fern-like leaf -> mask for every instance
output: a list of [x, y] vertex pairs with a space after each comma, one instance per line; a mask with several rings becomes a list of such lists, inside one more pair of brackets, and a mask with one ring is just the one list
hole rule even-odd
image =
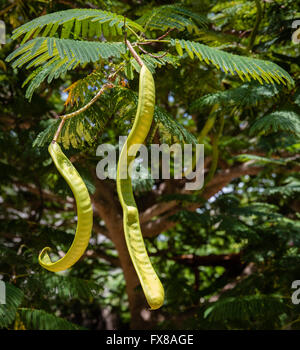
[[[171, 138], [173, 142], [193, 144], [197, 144], [197, 139], [186, 129], [161, 107], [155, 105], [154, 114], [154, 122], [158, 124], [160, 132], [167, 135]], [[118, 108], [120, 108], [125, 102], [127, 106], [130, 100], [132, 106], [127, 112], [127, 116], [134, 116], [137, 106], [138, 101], [138, 97], [136, 93], [129, 89], [125, 88], [114, 89], [118, 97], [117, 100], [119, 104]], [[122, 113], [124, 117], [124, 113], [122, 112]]]
[[147, 29], [154, 30], [160, 30], [164, 31], [170, 28], [175, 28], [180, 31], [187, 29], [191, 34], [194, 30], [197, 34], [199, 31], [199, 27], [206, 27], [209, 21], [206, 17], [199, 15], [188, 9], [176, 4], [174, 5], [166, 5], [154, 8], [148, 11], [141, 17], [136, 21]]
[[294, 196], [299, 196], [300, 190], [300, 180], [295, 177], [291, 176], [292, 177], [288, 177], [284, 182], [286, 183], [284, 185], [280, 186], [273, 187], [267, 188], [263, 191], [264, 194], [268, 196], [276, 195], [280, 195], [281, 197], [286, 198]]
[[[52, 13], [36, 18], [30, 22], [26, 23], [14, 30], [12, 37], [13, 40], [24, 34], [23, 43], [37, 35], [47, 37], [45, 36], [52, 37], [60, 35], [61, 38], [71, 38], [75, 39], [82, 38], [100, 38], [102, 35], [107, 38], [122, 36], [122, 28], [124, 24], [124, 16], [119, 15], [111, 12], [95, 9], [71, 9]], [[139, 31], [143, 31], [143, 27], [137, 23], [131, 20], [126, 18], [126, 26]]]
[[[179, 61], [180, 59], [176, 56], [169, 53], [165, 54], [167, 55], [162, 56], [164, 52], [157, 52], [156, 54], [157, 56], [161, 56], [163, 57], [153, 57], [149, 55], [144, 54], [140, 55], [141, 58], [151, 72], [154, 73], [156, 68], [158, 67], [159, 68], [167, 64], [169, 64], [173, 66], [173, 67], [177, 67], [180, 65]], [[139, 73], [141, 68], [137, 62], [134, 58], [131, 58], [129, 63], [135, 71]], [[130, 73], [130, 76], [126, 74], [128, 79], [133, 79], [134, 77], [132, 73]]]
[[250, 131], [250, 135], [254, 135], [259, 133], [264, 134], [281, 131], [296, 134], [298, 137], [300, 134], [300, 115], [294, 111], [286, 110], [282, 110], [280, 111], [276, 111], [266, 115], [256, 120], [251, 127]]
[[33, 147], [42, 147], [46, 145], [49, 145], [52, 140], [53, 140], [53, 137], [57, 129], [60, 122], [60, 120], [58, 119], [49, 119], [46, 124], [50, 124], [41, 132], [40, 132], [36, 138], [33, 143]]
[[254, 155], [250, 154], [241, 154], [232, 158], [241, 162], [245, 162], [252, 161], [254, 166], [254, 164], [260, 165], [269, 164], [282, 165], [286, 165], [287, 161], [288, 160], [283, 159], [279, 159], [269, 158], [261, 156]]
[[276, 83], [280, 84], [280, 82], [286, 85], [286, 81], [293, 85], [294, 82], [290, 75], [283, 69], [276, 64], [271, 62], [253, 58], [236, 55], [192, 41], [175, 39], [171, 39], [170, 44], [176, 48], [179, 55], [183, 54], [184, 49], [192, 60], [196, 55], [198, 59], [207, 63], [215, 65], [219, 69], [226, 73], [230, 73], [233, 75], [237, 74], [242, 81], [254, 79], [259, 81], [262, 85], [264, 80], [267, 83]]
[[42, 290], [46, 295], [51, 296], [55, 295], [63, 299], [69, 300], [70, 299], [82, 299], [86, 302], [98, 294], [98, 287], [94, 281], [81, 279], [81, 278], [69, 276], [62, 276], [55, 274], [50, 274], [47, 272], [43, 272], [34, 274], [27, 280], [28, 288], [30, 288], [31, 292], [35, 291], [40, 293]]
[[[84, 147], [85, 143], [88, 145], [92, 145], [97, 135], [103, 131], [109, 118], [97, 106], [93, 105], [83, 113], [66, 120], [57, 142], [61, 143], [65, 149], [69, 149], [71, 145], [74, 149]], [[41, 132], [37, 136], [33, 143], [33, 147], [44, 147], [50, 143], [57, 129], [60, 120], [52, 119], [50, 125]]]
[[204, 317], [209, 319], [211, 321], [237, 320], [254, 319], [259, 315], [263, 314], [267, 317], [273, 317], [282, 314], [288, 310], [287, 306], [283, 302], [281, 298], [274, 296], [251, 295], [249, 296], [235, 297], [225, 298], [218, 301], [214, 303], [206, 309]]
[[265, 99], [270, 99], [275, 97], [280, 91], [277, 85], [266, 84], [262, 85], [255, 82], [245, 83], [238, 87], [223, 91], [220, 91], [203, 96], [196, 100], [191, 104], [191, 111], [200, 110], [207, 107], [211, 107], [216, 104], [217, 104], [223, 107], [227, 107], [232, 108], [232, 106], [242, 107], [246, 107], [255, 106], [259, 103], [265, 101]]
[[18, 312], [21, 320], [27, 329], [34, 330], [78, 330], [82, 328], [62, 318], [58, 317], [43, 310], [32, 309], [26, 308], [22, 308], [18, 310]]
[[14, 321], [16, 314], [18, 308], [22, 301], [23, 297], [23, 292], [18, 288], [8, 283], [5, 283], [5, 293], [6, 297], [5, 304], [0, 304], [0, 327], [7, 327]]
[[16, 68], [20, 68], [26, 64], [27, 69], [32, 67], [36, 68], [29, 76], [24, 83], [23, 86], [30, 82], [26, 92], [26, 97], [30, 99], [35, 89], [47, 78], [49, 84], [53, 79], [63, 75], [69, 70], [73, 69], [79, 65], [84, 65], [88, 63], [94, 63], [102, 59], [106, 60], [111, 57], [120, 58], [125, 52], [124, 44], [120, 42], [94, 42], [52, 38], [44, 38], [40, 37], [31, 40], [22, 45], [8, 56], [5, 60], [10, 61], [14, 60], [12, 66]]
[[186, 129], [170, 115], [163, 109], [158, 106], [155, 106], [154, 121], [159, 124], [160, 131], [172, 138], [172, 142], [177, 143], [175, 142], [182, 143], [193, 144], [197, 144], [197, 139]]

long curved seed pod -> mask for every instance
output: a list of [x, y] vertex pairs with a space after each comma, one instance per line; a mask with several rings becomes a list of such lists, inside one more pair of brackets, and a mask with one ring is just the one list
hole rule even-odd
[[127, 169], [136, 156], [128, 156], [128, 151], [132, 145], [143, 144], [149, 132], [153, 117], [155, 102], [155, 87], [153, 78], [151, 73], [145, 65], [143, 65], [140, 72], [139, 85], [139, 97], [137, 110], [133, 126], [122, 149], [119, 160], [117, 174], [117, 189], [119, 198], [123, 211], [123, 223], [126, 242], [132, 262], [136, 271], [148, 303], [152, 309], [157, 309], [162, 306], [164, 299], [164, 289], [152, 265], [146, 250], [140, 227], [139, 218], [139, 213], [135, 201], [132, 189], [131, 179]]
[[56, 272], [65, 270], [75, 264], [83, 254], [88, 245], [91, 234], [93, 222], [93, 214], [90, 197], [87, 188], [79, 174], [73, 165], [62, 151], [58, 143], [53, 140], [48, 149], [56, 167], [70, 187], [75, 197], [77, 208], [77, 227], [73, 243], [64, 257], [55, 262], [52, 262], [48, 254], [51, 248], [47, 247], [42, 250], [39, 256], [39, 262], [41, 266], [50, 271]]

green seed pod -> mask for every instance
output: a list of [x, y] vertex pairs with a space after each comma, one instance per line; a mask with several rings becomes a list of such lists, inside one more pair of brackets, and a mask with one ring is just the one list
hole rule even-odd
[[62, 151], [58, 143], [54, 141], [49, 145], [48, 149], [56, 167], [60, 173], [64, 178], [70, 187], [74, 195], [77, 206], [77, 227], [73, 243], [64, 257], [55, 262], [52, 262], [48, 254], [51, 248], [47, 247], [43, 249], [39, 256], [39, 262], [41, 266], [50, 271], [56, 272], [65, 270], [75, 264], [84, 253], [88, 245], [91, 234], [93, 222], [93, 212], [90, 197], [87, 188], [79, 174], [71, 162]]
[[161, 307], [164, 301], [164, 289], [152, 265], [146, 250], [140, 227], [138, 209], [136, 205], [132, 189], [131, 179], [127, 169], [136, 156], [128, 156], [128, 151], [132, 145], [139, 144], [143, 144], [149, 132], [153, 118], [155, 102], [155, 87], [153, 78], [151, 73], [144, 64], [140, 70], [138, 106], [133, 126], [120, 155], [117, 173], [117, 188], [118, 194], [123, 211], [123, 223], [126, 242], [131, 259], [140, 281], [146, 298], [151, 309], [157, 309]]

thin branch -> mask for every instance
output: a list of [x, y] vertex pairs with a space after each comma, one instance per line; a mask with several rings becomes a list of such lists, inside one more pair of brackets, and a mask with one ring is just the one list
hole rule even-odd
[[156, 39], [159, 40], [160, 40], [167, 36], [171, 31], [175, 30], [175, 28], [170, 28], [167, 32], [158, 38]]
[[39, 193], [40, 201], [38, 209], [38, 213], [36, 221], [39, 222], [40, 222], [41, 219], [43, 214], [44, 206], [44, 201], [42, 187], [40, 183], [39, 179], [36, 179], [38, 189]]
[[53, 138], [53, 142], [52, 140], [53, 143], [57, 142], [57, 140], [59, 136], [65, 122], [65, 120], [63, 117], [62, 119], [55, 134]]
[[[144, 237], [154, 237], [164, 231], [173, 227], [176, 223], [170, 220], [169, 217], [174, 214], [183, 209], [191, 211], [195, 211], [201, 205], [198, 203], [194, 203], [185, 208], [182, 204], [178, 204], [177, 201], [171, 201], [166, 203], [154, 204], [143, 212], [140, 217], [141, 227]], [[255, 161], [248, 161], [248, 162], [226, 169], [220, 170], [210, 181], [201, 194], [201, 197], [207, 200], [216, 194], [229, 184], [233, 179], [241, 177], [243, 175], [257, 175], [263, 168], [263, 166], [254, 166]], [[178, 188], [172, 188], [173, 193], [179, 193], [183, 194], [188, 193], [186, 190], [177, 191]], [[299, 171], [299, 166], [294, 166], [289, 172]], [[165, 214], [155, 220], [150, 220], [155, 216], [162, 215], [160, 214]], [[162, 195], [166, 190], [164, 189], [156, 193]], [[160, 185], [163, 188], [167, 186], [165, 182]], [[169, 191], [165, 192], [169, 194]]]
[[[105, 83], [97, 93], [86, 105], [79, 109], [75, 111], [65, 115], [60, 116], [61, 120], [52, 142], [57, 142], [57, 140], [59, 136], [65, 121], [66, 120], [78, 115], [83, 112], [87, 110], [90, 106], [98, 100], [98, 99], [104, 92], [107, 88], [111, 88], [115, 87], [115, 85], [111, 83]], [[116, 72], [108, 79], [112, 80], [112, 77], [115, 76]]]
[[134, 49], [131, 44], [126, 38], [125, 41], [125, 42], [128, 48], [135, 59], [140, 66], [142, 67], [144, 64], [143, 62]]
[[253, 30], [252, 29], [251, 35], [249, 40], [248, 49], [250, 51], [252, 50], [255, 40], [258, 30], [262, 17], [262, 10], [260, 2], [260, 0], [254, 0], [256, 5], [257, 10], [256, 19]]
[[167, 230], [173, 227], [176, 223], [176, 222], [170, 220], [170, 216], [176, 214], [178, 211], [183, 209], [184, 208], [180, 206], [176, 206], [176, 207], [169, 211], [164, 215], [155, 220], [146, 222], [142, 225], [141, 226], [141, 230], [143, 234], [144, 237], [152, 238], [157, 236], [158, 235], [162, 232]]
[[170, 43], [170, 40], [166, 40], [150, 39], [145, 39], [145, 40], [141, 42], [137, 42], [138, 45], [146, 45], [154, 43]]
[[167, 40], [161, 40], [164, 38], [172, 31], [176, 29], [177, 28], [170, 28], [166, 33], [156, 39], [147, 39], [145, 38], [143, 42], [137, 43], [138, 44], [144, 45], [147, 44], [154, 42], [170, 42]]
[[219, 300], [220, 296], [227, 291], [232, 289], [246, 278], [252, 274], [256, 271], [256, 265], [252, 262], [249, 263], [249, 264], [245, 266], [242, 272], [236, 277], [234, 281], [230, 282], [224, 286], [220, 292], [216, 295], [212, 296], [209, 300], [209, 302], [217, 302], [215, 301]]
[[58, 3], [69, 6], [75, 9], [76, 7], [77, 9], [77, 5], [72, 3], [71, 1], [62, 0], [58, 0]]
[[64, 119], [65, 120], [73, 117], [87, 110], [92, 104], [96, 102], [99, 97], [103, 94], [106, 89], [115, 87], [115, 85], [111, 83], [108, 83], [104, 84], [94, 97], [84, 106], [78, 110], [68, 114], [60, 116], [60, 118]]
[[126, 26], [127, 30], [128, 28], [130, 32], [136, 36], [139, 41], [141, 39], [137, 33], [131, 28], [128, 26]]
[[138, 45], [138, 48], [144, 53], [154, 58], [161, 58], [165, 56], [166, 56], [167, 52], [163, 53], [165, 54], [159, 55], [152, 55], [154, 54], [147, 52], [149, 51], [144, 50], [143, 48]]
[[153, 218], [153, 217], [158, 216], [166, 212], [174, 207], [177, 203], [175, 200], [173, 201], [165, 202], [161, 203], [157, 203], [152, 206], [148, 208], [143, 212], [141, 213], [140, 218], [140, 222], [141, 224], [145, 223]]
[[18, 2], [17, 1], [13, 3], [4, 9], [0, 11], [0, 16], [2, 16], [8, 12], [10, 10], [16, 6], [17, 6]]

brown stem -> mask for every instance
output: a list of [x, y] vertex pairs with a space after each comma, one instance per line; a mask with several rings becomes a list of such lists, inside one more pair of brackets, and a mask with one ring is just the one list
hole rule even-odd
[[131, 53], [139, 65], [142, 67], [144, 64], [143, 62], [134, 49], [131, 44], [126, 38], [125, 41], [125, 42]]
[[170, 29], [164, 34], [155, 40], [160, 40], [167, 36], [171, 31], [175, 30], [175, 28], [172, 28]]
[[64, 120], [71, 118], [87, 110], [92, 104], [96, 102], [96, 101], [103, 93], [107, 88], [112, 88], [115, 86], [111, 83], [107, 83], [102, 86], [102, 87], [94, 97], [84, 106], [76, 111], [73, 112], [65, 115], [60, 116], [60, 118], [62, 118]]
[[115, 86], [111, 83], [107, 83], [102, 86], [102, 87], [94, 97], [84, 106], [76, 111], [73, 112], [65, 115], [60, 116], [61, 120], [55, 135], [52, 142], [57, 142], [57, 140], [59, 136], [65, 121], [66, 120], [71, 118], [87, 110], [92, 104], [96, 102], [96, 101], [103, 93], [107, 88], [112, 88]]
[[64, 124], [65, 120], [64, 118], [63, 118], [60, 123], [54, 137], [52, 142], [54, 143], [58, 141], [57, 140]]
[[156, 58], [160, 58], [164, 57], [167, 53], [166, 51], [164, 54], [157, 56], [159, 55], [154, 55], [150, 53], [138, 45], [139, 49], [144, 53], [152, 57]]

